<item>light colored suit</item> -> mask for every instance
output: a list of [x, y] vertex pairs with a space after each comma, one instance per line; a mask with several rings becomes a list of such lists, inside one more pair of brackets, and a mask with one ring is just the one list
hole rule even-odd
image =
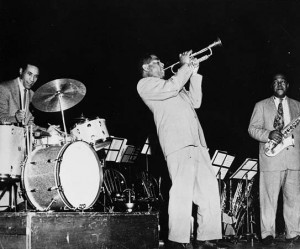
[[[163, 151], [165, 156], [188, 145], [201, 146], [206, 147], [206, 142], [204, 136], [203, 131], [194, 108], [199, 108], [202, 101], [202, 87], [201, 89], [202, 76], [197, 74], [198, 75], [191, 76], [192, 70], [186, 65], [180, 69], [176, 75], [167, 80], [154, 77], [148, 77], [140, 80], [137, 87], [138, 92], [145, 103], [153, 113], [159, 139]], [[186, 91], [184, 86], [190, 78], [190, 91]]]
[[[248, 129], [250, 136], [259, 141], [259, 153], [260, 171], [276, 171], [288, 169], [300, 170], [300, 125], [295, 129], [293, 133], [295, 145], [294, 147], [290, 147], [284, 150], [274, 157], [269, 157], [265, 155], [264, 150], [264, 145], [268, 140], [268, 136], [270, 131], [274, 130], [273, 124], [277, 111], [274, 101], [273, 96], [257, 103], [254, 108], [254, 110], [250, 122], [249, 129]], [[288, 106], [290, 111], [291, 119], [292, 120], [300, 115], [300, 102], [293, 99], [287, 97]]]
[[[221, 227], [221, 222], [220, 201], [217, 180], [213, 171], [210, 158], [203, 131], [194, 108], [199, 108], [202, 101], [202, 76], [198, 74], [192, 75], [192, 69], [188, 65], [184, 65], [178, 70], [177, 74], [167, 80], [154, 77], [149, 77], [141, 79], [137, 86], [138, 93], [149, 108], [153, 114], [161, 147], [167, 162], [169, 174], [172, 181], [172, 186], [170, 190], [169, 207], [169, 240], [182, 243], [190, 243], [190, 220], [193, 202], [198, 205], [197, 218], [198, 225], [197, 234], [197, 240], [210, 240], [222, 238]], [[184, 86], [190, 79], [190, 85], [188, 92]]]
[[[16, 111], [21, 109], [21, 101], [20, 90], [18, 82], [18, 78], [16, 78], [16, 79], [0, 83], [0, 123], [11, 123], [16, 124], [17, 122], [15, 115]], [[26, 126], [29, 123], [33, 123], [34, 118], [30, 112], [28, 112], [26, 116], [25, 123]], [[30, 102], [31, 102], [34, 92], [30, 89], [29, 94]]]
[[[268, 139], [269, 133], [274, 129], [273, 124], [277, 111], [273, 96], [258, 102], [255, 106], [250, 121], [248, 129], [250, 136], [259, 141], [259, 158], [260, 180], [260, 200], [261, 222], [261, 235], [263, 239], [269, 235], [275, 237], [276, 233], [275, 223], [278, 197], [281, 187], [283, 191], [284, 218], [286, 225], [286, 238], [292, 238], [300, 234], [300, 126], [294, 129], [293, 134], [295, 145], [284, 149], [275, 156], [271, 157], [266, 156], [264, 152], [264, 146]], [[289, 109], [291, 120], [292, 120], [300, 115], [300, 102], [290, 98], [286, 97]]]

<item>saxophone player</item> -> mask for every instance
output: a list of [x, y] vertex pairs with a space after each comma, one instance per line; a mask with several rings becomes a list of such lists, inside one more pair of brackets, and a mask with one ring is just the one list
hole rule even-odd
[[[282, 129], [300, 115], [300, 102], [286, 96], [289, 84], [284, 74], [276, 74], [273, 78], [272, 84], [273, 96], [256, 103], [251, 117], [248, 129], [250, 136], [259, 142], [259, 150], [260, 180], [259, 184], [260, 204], [260, 217], [261, 235], [262, 243], [266, 245], [274, 244], [274, 239], [276, 235], [276, 214], [278, 203], [278, 198], [281, 188], [283, 195], [283, 213], [285, 224], [285, 231], [286, 241], [290, 243], [295, 243], [300, 242], [300, 126], [294, 128], [292, 135], [287, 138], [283, 137]], [[277, 154], [273, 156], [269, 156], [264, 152], [265, 145], [271, 141], [275, 144], [284, 143], [286, 139], [293, 140], [293, 146], [288, 146], [284, 148]]]

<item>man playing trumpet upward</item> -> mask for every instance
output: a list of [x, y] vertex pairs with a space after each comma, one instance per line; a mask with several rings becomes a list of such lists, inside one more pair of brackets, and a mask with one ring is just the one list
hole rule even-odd
[[[179, 55], [181, 66], [176, 74], [168, 80], [163, 79], [165, 75], [164, 69], [164, 65], [157, 56], [151, 54], [142, 58], [140, 67], [143, 78], [138, 82], [137, 90], [141, 98], [152, 112], [156, 126], [160, 144], [166, 160], [168, 169], [172, 184], [169, 194], [169, 208], [168, 206], [169, 219], [168, 248], [190, 248], [190, 239], [191, 229], [190, 222], [193, 202], [198, 206], [197, 213], [197, 238], [195, 248], [216, 248], [210, 241], [217, 240], [222, 238], [221, 226], [221, 217], [220, 200], [217, 180], [211, 162], [203, 131], [194, 108], [200, 108], [202, 100], [202, 76], [198, 74], [199, 64], [199, 60], [190, 57], [192, 50]], [[189, 91], [184, 87], [189, 83]]]

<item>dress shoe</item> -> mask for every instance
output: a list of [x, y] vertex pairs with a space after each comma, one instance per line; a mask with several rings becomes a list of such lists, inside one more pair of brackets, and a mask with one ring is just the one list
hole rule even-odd
[[166, 249], [193, 249], [192, 245], [189, 243], [181, 243], [172, 241], [168, 241], [166, 245]]
[[286, 242], [291, 243], [293, 243], [300, 244], [300, 235], [298, 235], [293, 238], [286, 239]]
[[224, 245], [223, 245], [209, 241], [200, 241], [196, 240], [194, 245], [194, 249], [225, 249], [229, 247]]
[[268, 237], [262, 239], [262, 244], [266, 245], [270, 245], [274, 244], [274, 237], [270, 235], [266, 236]]

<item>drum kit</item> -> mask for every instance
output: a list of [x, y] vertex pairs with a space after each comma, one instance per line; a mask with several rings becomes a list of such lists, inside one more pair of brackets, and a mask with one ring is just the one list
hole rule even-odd
[[[67, 133], [64, 115], [64, 111], [78, 104], [84, 97], [86, 93], [86, 89], [83, 83], [72, 79], [56, 79], [41, 86], [35, 93], [32, 100], [34, 107], [45, 112], [61, 112], [64, 131], [56, 130], [56, 134], [42, 133], [37, 139], [31, 129], [24, 127], [18, 127], [11, 124], [0, 125], [0, 183], [6, 185], [20, 183], [21, 192], [25, 202], [28, 202], [36, 211], [69, 210], [85, 210], [91, 208], [95, 203], [99, 197], [103, 180], [102, 164], [97, 155], [96, 151], [110, 144], [109, 134], [104, 119], [97, 118], [93, 120], [89, 120], [81, 115], [77, 123], [68, 135]], [[8, 208], [14, 202], [18, 202], [15, 195], [12, 201], [10, 197]], [[4, 197], [5, 191], [0, 194], [0, 200]], [[14, 193], [9, 193], [10, 196]]]

